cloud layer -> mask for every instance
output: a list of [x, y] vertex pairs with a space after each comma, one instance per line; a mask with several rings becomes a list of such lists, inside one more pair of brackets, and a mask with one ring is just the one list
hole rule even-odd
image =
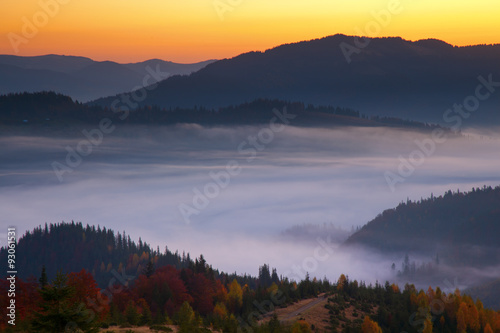
[[[364, 252], [340, 253], [337, 249], [322, 261], [315, 257], [315, 250], [321, 259], [326, 257], [324, 250], [316, 251], [319, 242], [290, 242], [279, 236], [281, 232], [295, 225], [332, 223], [345, 229], [363, 225], [385, 209], [390, 208], [407, 199], [417, 200], [430, 194], [439, 195], [450, 189], [469, 190], [473, 187], [500, 184], [500, 140], [493, 137], [476, 135], [452, 138], [441, 144], [407, 177], [391, 191], [384, 176], [387, 171], [397, 173], [401, 155], [405, 159], [418, 147], [414, 141], [428, 139], [431, 134], [387, 128], [348, 128], [328, 129], [288, 127], [252, 154], [247, 150], [238, 149], [244, 141], [246, 148], [252, 147], [250, 138], [258, 135], [262, 127], [204, 128], [197, 125], [184, 125], [175, 127], [122, 127], [106, 137], [71, 173], [65, 173], [61, 183], [54, 173], [51, 164], [55, 161], [64, 164], [67, 153], [65, 147], [76, 147], [84, 137], [79, 131], [61, 134], [56, 137], [25, 135], [4, 135], [0, 137], [0, 203], [2, 234], [8, 225], [16, 225], [20, 234], [40, 224], [74, 220], [127, 232], [135, 239], [141, 238], [156, 247], [189, 252], [194, 256], [203, 253], [209, 263], [224, 271], [257, 274], [259, 264], [268, 263], [282, 273], [294, 276], [292, 266], [305, 266], [312, 276], [336, 279], [341, 272], [349, 273], [351, 277], [369, 281], [382, 280], [387, 277], [393, 258], [376, 258]], [[186, 222], [179, 209], [180, 205], [192, 206], [197, 189], [203, 194], [205, 185], [215, 182], [210, 174], [224, 172], [229, 161], [235, 162], [241, 169], [209, 202]]]

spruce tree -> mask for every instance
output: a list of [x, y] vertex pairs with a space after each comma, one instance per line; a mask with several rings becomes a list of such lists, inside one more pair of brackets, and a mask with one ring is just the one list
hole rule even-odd
[[135, 305], [132, 300], [130, 300], [125, 311], [125, 318], [127, 322], [131, 325], [138, 325], [140, 320], [140, 315]]
[[36, 332], [48, 332], [52, 333], [67, 332], [84, 332], [91, 333], [98, 332], [95, 321], [95, 317], [87, 309], [83, 309], [75, 302], [71, 302], [71, 299], [74, 294], [74, 289], [67, 284], [67, 276], [59, 272], [51, 285], [47, 285], [39, 291], [42, 300], [39, 306], [40, 310], [34, 314], [34, 318], [32, 322], [32, 329]]
[[48, 280], [47, 278], [45, 265], [43, 265], [42, 268], [41, 277], [39, 279], [40, 288], [42, 289], [48, 284]]
[[143, 269], [143, 274], [147, 276], [145, 277], [150, 277], [154, 274], [155, 268], [154, 270], [154, 265], [150, 259], [146, 266], [144, 270]]

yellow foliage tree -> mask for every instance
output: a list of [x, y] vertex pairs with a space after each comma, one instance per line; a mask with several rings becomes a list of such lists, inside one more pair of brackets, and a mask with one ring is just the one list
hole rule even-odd
[[214, 316], [219, 317], [217, 318], [224, 319], [227, 315], [227, 310], [225, 305], [219, 302], [214, 306], [213, 312]]
[[140, 261], [149, 261], [149, 253], [148, 253], [144, 251], [143, 251], [140, 258]]
[[135, 253], [134, 255], [133, 253], [132, 260], [132, 267], [137, 267], [138, 263], [139, 263], [139, 259], [140, 259], [137, 253]]
[[234, 314], [236, 312], [241, 308], [242, 305], [243, 299], [243, 292], [241, 286], [237, 281], [238, 280], [234, 279], [233, 280], [229, 288], [228, 299], [229, 306]]
[[425, 320], [423, 332], [421, 333], [432, 333], [433, 331], [433, 326], [432, 321], [428, 318]]
[[365, 333], [382, 333], [382, 331], [378, 324], [374, 321], [373, 321], [367, 316], [365, 316], [362, 326], [362, 332]]
[[339, 290], [343, 290], [345, 284], [347, 280], [346, 276], [343, 274], [341, 274], [338, 280], [337, 285], [337, 289]]
[[417, 304], [418, 304], [420, 308], [428, 308], [429, 306], [429, 298], [428, 298], [426, 293], [422, 290], [418, 293], [417, 298]]
[[267, 289], [268, 293], [273, 293], [273, 294], [277, 292], [278, 291], [278, 287], [276, 283], [274, 281], [271, 286], [268, 288]]
[[442, 317], [441, 315], [440, 319], [439, 323], [440, 321], [440, 326], [443, 327], [445, 323], [445, 319], [443, 315]]
[[310, 333], [311, 331], [309, 324], [306, 321], [302, 320], [297, 320], [292, 327], [292, 333]]

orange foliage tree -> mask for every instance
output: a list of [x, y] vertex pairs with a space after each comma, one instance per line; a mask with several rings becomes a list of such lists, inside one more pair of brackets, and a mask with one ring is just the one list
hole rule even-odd
[[362, 332], [365, 333], [382, 333], [382, 331], [378, 324], [367, 316], [365, 316], [362, 326]]

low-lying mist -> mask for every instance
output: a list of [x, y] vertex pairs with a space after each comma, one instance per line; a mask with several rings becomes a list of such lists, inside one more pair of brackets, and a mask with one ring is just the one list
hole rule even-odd
[[[335, 279], [342, 273], [349, 274], [350, 278], [372, 282], [393, 279], [392, 263], [400, 264], [403, 257], [385, 257], [370, 250], [338, 248], [339, 239], [311, 232], [309, 239], [283, 237], [283, 232], [297, 226], [330, 224], [347, 231], [365, 224], [385, 209], [395, 207], [402, 201], [418, 199], [441, 194], [450, 189], [468, 190], [485, 185], [497, 186], [500, 182], [500, 139], [476, 134], [450, 137], [442, 142], [435, 142], [430, 133], [388, 128], [301, 128], [289, 126], [278, 132], [268, 131], [268, 126], [222, 127], [205, 128], [198, 125], [182, 125], [174, 127], [119, 127], [113, 133], [104, 135], [100, 144], [91, 146], [92, 151], [71, 166], [67, 162], [69, 150], [76, 150], [85, 136], [79, 131], [52, 136], [0, 135], [0, 190], [1, 232], [5, 233], [7, 224], [17, 226], [19, 235], [41, 224], [73, 220], [127, 232], [136, 240], [140, 237], [155, 247], [190, 252], [192, 257], [202, 254], [216, 268], [229, 272], [257, 274], [259, 266], [265, 263], [277, 268], [279, 273], [296, 279], [303, 278], [308, 271], [311, 277]], [[387, 180], [388, 174], [398, 177], [391, 187]], [[66, 167], [56, 175], [53, 165]], [[417, 142], [428, 144], [423, 151]]]

